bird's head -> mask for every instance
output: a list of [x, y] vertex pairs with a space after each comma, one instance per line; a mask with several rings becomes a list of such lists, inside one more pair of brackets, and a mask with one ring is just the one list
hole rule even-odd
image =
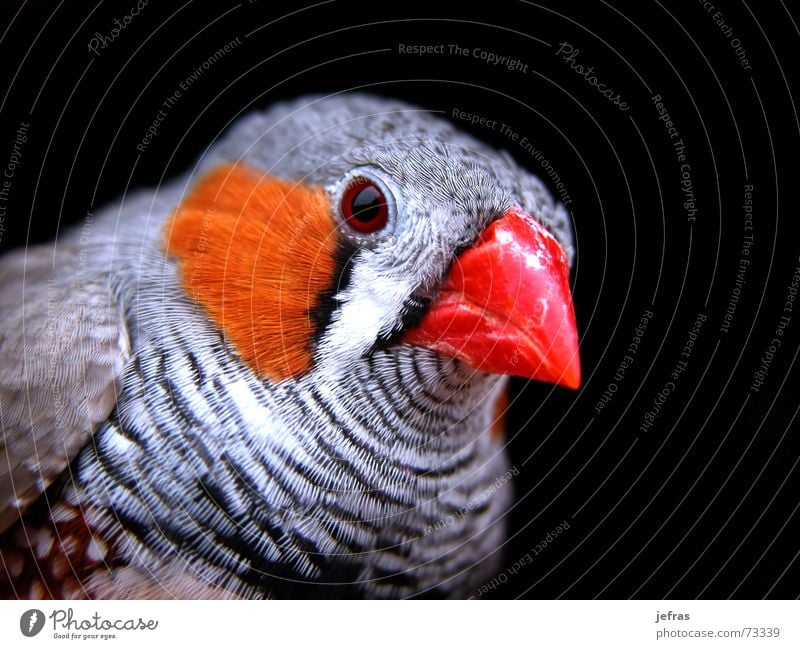
[[461, 360], [482, 371], [523, 376], [576, 388], [580, 382], [577, 333], [568, 277], [572, 251], [569, 221], [563, 208], [556, 206], [540, 182], [507, 157], [453, 128], [445, 119], [408, 105], [350, 93], [342, 96], [303, 98], [242, 119], [206, 155], [195, 172], [194, 185], [166, 225], [167, 250], [177, 259], [184, 288], [206, 311], [253, 370], [268, 380], [279, 381], [312, 371], [341, 372], [379, 348], [412, 345]]

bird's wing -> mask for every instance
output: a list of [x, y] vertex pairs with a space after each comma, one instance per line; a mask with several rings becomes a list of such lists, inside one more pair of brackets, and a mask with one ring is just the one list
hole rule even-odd
[[117, 382], [130, 352], [129, 340], [120, 305], [111, 293], [108, 280], [91, 273], [83, 250], [79, 246], [59, 245], [56, 251], [49, 245], [12, 253], [0, 259], [0, 531], [10, 526], [67, 466], [95, 429], [113, 410], [117, 397]]

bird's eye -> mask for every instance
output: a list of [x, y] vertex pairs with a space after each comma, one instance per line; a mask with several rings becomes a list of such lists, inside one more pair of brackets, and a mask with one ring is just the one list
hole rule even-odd
[[366, 234], [374, 233], [384, 228], [387, 224], [389, 213], [389, 207], [383, 192], [379, 186], [372, 180], [362, 176], [358, 176], [352, 179], [343, 193], [341, 201], [341, 208], [344, 219], [348, 225], [358, 232]]

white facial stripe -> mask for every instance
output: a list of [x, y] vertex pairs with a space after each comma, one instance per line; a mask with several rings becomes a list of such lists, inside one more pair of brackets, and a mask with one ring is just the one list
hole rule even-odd
[[362, 253], [354, 260], [350, 284], [346, 290], [336, 296], [340, 304], [321, 342], [318, 352], [319, 361], [323, 366], [334, 362], [338, 368], [355, 362], [371, 349], [381, 333], [392, 329], [396, 323], [405, 301], [414, 288], [408, 282], [388, 273], [376, 273]]

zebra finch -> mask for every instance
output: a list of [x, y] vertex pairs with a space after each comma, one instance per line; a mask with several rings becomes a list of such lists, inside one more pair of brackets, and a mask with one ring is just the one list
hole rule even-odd
[[498, 569], [512, 492], [501, 424], [508, 374], [577, 388], [580, 383], [577, 331], [568, 280], [573, 247], [568, 215], [539, 180], [506, 155], [459, 131], [439, 116], [403, 103], [359, 94], [301, 98], [240, 118], [188, 173], [157, 188], [137, 191], [73, 228], [53, 243], [11, 252], [0, 260], [0, 559], [0, 592], [7, 597], [101, 598], [348, 597], [467, 596]]

